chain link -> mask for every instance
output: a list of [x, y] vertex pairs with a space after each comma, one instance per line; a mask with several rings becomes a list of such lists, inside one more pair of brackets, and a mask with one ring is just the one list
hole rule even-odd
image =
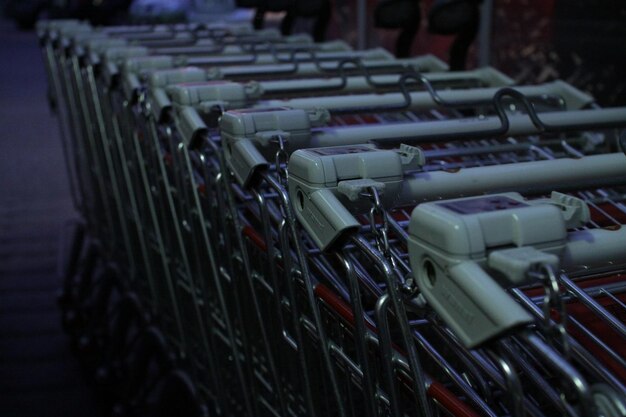
[[[549, 342], [556, 348], [560, 347], [561, 352], [567, 357], [569, 355], [570, 349], [566, 327], [567, 321], [567, 313], [557, 277], [552, 267], [542, 263], [534, 273], [538, 276], [542, 283], [544, 288], [543, 317], [543, 326], [548, 338]], [[552, 316], [552, 310], [558, 314], [556, 320]]]
[[278, 177], [280, 183], [283, 187], [287, 188], [288, 178], [288, 154], [285, 147], [287, 140], [280, 135], [277, 135], [273, 140], [278, 144], [279, 148], [275, 155], [275, 164]]
[[143, 116], [147, 118], [150, 116], [151, 112], [150, 104], [148, 99], [147, 98], [147, 93], [145, 89], [146, 88], [141, 88], [138, 92], [137, 96], [137, 100], [136, 102]]
[[[369, 187], [368, 189], [370, 198], [372, 202], [372, 207], [370, 208], [369, 215], [370, 226], [375, 238], [376, 247], [386, 259], [390, 262], [394, 269], [398, 269], [395, 260], [391, 253], [388, 236], [389, 226], [388, 217], [387, 213], [382, 204], [380, 199], [380, 195], [378, 191], [375, 187]], [[379, 227], [376, 221], [377, 215], [382, 221], [382, 225]]]

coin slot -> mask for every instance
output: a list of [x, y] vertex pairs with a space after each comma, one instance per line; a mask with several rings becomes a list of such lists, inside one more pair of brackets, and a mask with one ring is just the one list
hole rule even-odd
[[298, 189], [296, 194], [297, 198], [296, 199], [297, 203], [297, 207], [299, 211], [302, 211], [304, 207], [305, 197], [303, 192], [299, 189]]
[[436, 269], [433, 263], [429, 260], [425, 260], [423, 264], [423, 270], [427, 278], [427, 281], [430, 286], [433, 287], [435, 286], [437, 278], [437, 274]]

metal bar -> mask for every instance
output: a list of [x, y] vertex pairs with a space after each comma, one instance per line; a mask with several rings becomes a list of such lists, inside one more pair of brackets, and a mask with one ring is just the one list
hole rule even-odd
[[546, 161], [535, 161], [460, 169], [452, 172], [438, 171], [415, 173], [406, 179], [404, 190], [400, 200], [406, 202], [418, 202], [506, 191], [515, 191], [523, 193], [542, 194], [555, 190], [566, 191], [564, 190], [591, 188], [606, 184], [623, 184], [626, 178], [626, 155], [619, 153], [588, 156], [577, 159], [566, 158]]
[[492, 23], [494, 4], [493, 0], [484, 0], [480, 8], [480, 23], [478, 35], [478, 67], [484, 67], [490, 64], [491, 48]]
[[[322, 128], [314, 130], [311, 147], [357, 144], [373, 141], [383, 144], [404, 143], [416, 144], [421, 142], [426, 143], [449, 140], [451, 138], [470, 139], [479, 134], [485, 135], [498, 129], [502, 125], [500, 120], [493, 116], [479, 116], [479, 117], [451, 120], [433, 121], [426, 124], [402, 123], [381, 125], [353, 126], [342, 128]], [[575, 110], [564, 112], [549, 112], [541, 115], [541, 119], [546, 123], [552, 126], [557, 126], [560, 131], [567, 132], [580, 130], [580, 126], [597, 126], [596, 129], [626, 126], [626, 108], [615, 108], [599, 110]], [[505, 135], [516, 136], [537, 134], [541, 132], [526, 115], [509, 115], [509, 127]]]
[[[331, 111], [343, 109], [362, 109], [368, 105], [382, 108], [394, 106], [406, 106], [411, 109], [424, 109], [440, 106], [430, 92], [409, 92], [410, 102], [406, 104], [406, 98], [402, 93], [365, 94], [319, 98], [314, 104], [311, 99], [303, 98], [298, 98], [286, 100], [268, 100], [262, 104], [268, 107], [312, 108], [322, 107]], [[556, 81], [541, 85], [516, 87], [516, 91], [528, 97], [543, 98], [547, 96], [554, 96], [562, 98], [568, 110], [581, 109], [593, 102], [593, 98], [561, 81]], [[490, 105], [499, 88], [478, 88], [460, 91], [445, 91], [438, 92], [439, 98], [445, 102], [453, 103], [459, 107], [474, 107], [480, 104]]]

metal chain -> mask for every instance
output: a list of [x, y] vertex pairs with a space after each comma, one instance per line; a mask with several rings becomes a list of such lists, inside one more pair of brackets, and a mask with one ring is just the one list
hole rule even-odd
[[[368, 189], [370, 198], [372, 202], [372, 207], [370, 208], [369, 215], [370, 226], [375, 238], [376, 247], [380, 252], [391, 264], [396, 271], [397, 269], [396, 262], [391, 253], [388, 236], [389, 227], [387, 211], [386, 211], [381, 203], [379, 191], [374, 187], [369, 187]], [[376, 219], [377, 214], [381, 219], [383, 224], [379, 227], [377, 224]]]
[[[568, 357], [570, 349], [566, 328], [567, 320], [567, 313], [557, 277], [552, 267], [546, 264], [541, 264], [536, 272], [544, 287], [543, 318], [543, 324], [544, 330], [549, 338], [549, 342], [556, 348], [560, 347], [561, 353]], [[551, 314], [554, 309], [558, 315], [558, 320], [553, 319]]]
[[288, 161], [289, 157], [285, 147], [287, 140], [280, 135], [276, 135], [274, 139], [278, 144], [279, 148], [275, 155], [275, 164], [278, 177], [280, 183], [283, 187], [287, 188], [288, 176]]

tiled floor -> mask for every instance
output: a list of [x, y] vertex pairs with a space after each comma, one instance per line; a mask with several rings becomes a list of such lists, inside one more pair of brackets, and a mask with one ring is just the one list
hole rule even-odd
[[58, 250], [61, 232], [66, 222], [74, 217], [65, 170], [57, 122], [48, 109], [45, 93], [46, 87], [44, 68], [34, 33], [17, 32], [9, 21], [0, 21], [0, 417], [98, 416], [102, 414], [98, 408], [92, 391], [81, 374], [78, 364], [70, 352], [68, 339], [62, 332], [56, 298], [60, 282], [58, 271]]

